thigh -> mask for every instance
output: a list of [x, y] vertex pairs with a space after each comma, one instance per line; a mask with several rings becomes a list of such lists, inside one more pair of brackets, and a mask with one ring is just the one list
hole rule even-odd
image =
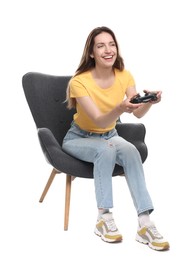
[[81, 160], [83, 160], [89, 162], [94, 162], [95, 158], [96, 158], [96, 154], [100, 151], [100, 152], [106, 150], [108, 143], [108, 141], [100, 138], [77, 137], [78, 138], [71, 139], [67, 139], [63, 142], [62, 149], [69, 154]]
[[132, 143], [126, 140], [122, 137], [117, 135], [117, 136], [112, 137], [110, 140], [112, 144], [116, 147], [117, 151], [120, 150], [125, 151], [130, 149], [134, 147], [135, 147]]
[[119, 136], [116, 136], [110, 139], [112, 143], [116, 148], [116, 163], [122, 166], [123, 162], [131, 159], [134, 158], [140, 157], [140, 155], [136, 147], [130, 142]]

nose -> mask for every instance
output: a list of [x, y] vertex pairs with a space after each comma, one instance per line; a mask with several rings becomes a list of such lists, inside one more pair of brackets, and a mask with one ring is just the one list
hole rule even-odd
[[109, 45], [105, 45], [105, 52], [110, 52], [111, 50], [110, 46]]

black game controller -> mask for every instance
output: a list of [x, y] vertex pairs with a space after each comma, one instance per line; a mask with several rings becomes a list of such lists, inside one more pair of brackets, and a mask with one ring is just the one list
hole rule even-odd
[[142, 103], [146, 103], [150, 101], [156, 101], [157, 99], [157, 94], [155, 93], [148, 93], [150, 92], [146, 93], [145, 94], [144, 96], [140, 96], [140, 94], [138, 94], [131, 99], [130, 102], [134, 104]]

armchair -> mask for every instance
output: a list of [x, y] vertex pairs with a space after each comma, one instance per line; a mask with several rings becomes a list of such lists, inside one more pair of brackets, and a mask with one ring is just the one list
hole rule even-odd
[[[92, 163], [83, 162], [69, 155], [63, 151], [61, 145], [64, 137], [69, 128], [73, 118], [74, 110], [68, 110], [64, 102], [66, 95], [66, 90], [67, 84], [71, 76], [59, 76], [51, 75], [35, 72], [29, 72], [22, 76], [22, 84], [25, 96], [35, 123], [40, 145], [45, 157], [47, 161], [52, 167], [52, 171], [40, 198], [39, 202], [43, 202], [44, 199], [52, 183], [54, 178], [57, 174], [64, 173], [66, 176], [65, 201], [64, 220], [64, 230], [68, 230], [71, 187], [72, 180], [76, 177], [85, 178], [93, 178], [93, 167]], [[134, 144], [140, 153], [143, 164], [146, 159], [148, 152], [147, 147], [144, 141], [146, 129], [142, 123], [122, 123], [118, 120], [116, 127], [119, 134], [124, 138]], [[112, 176], [122, 175], [123, 171], [122, 167], [116, 165]]]

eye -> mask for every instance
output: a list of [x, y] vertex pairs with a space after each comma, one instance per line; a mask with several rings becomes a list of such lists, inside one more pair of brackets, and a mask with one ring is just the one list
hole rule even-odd
[[115, 42], [111, 43], [110, 42], [110, 46], [116, 46]]
[[101, 48], [105, 45], [102, 44], [100, 44], [96, 46], [98, 47], [96, 48]]

